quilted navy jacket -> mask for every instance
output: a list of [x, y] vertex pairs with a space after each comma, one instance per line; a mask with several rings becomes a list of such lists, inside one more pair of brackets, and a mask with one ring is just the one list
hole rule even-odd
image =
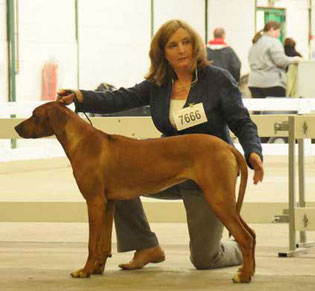
[[169, 136], [198, 133], [210, 134], [218, 137], [231, 144], [232, 142], [229, 133], [229, 127], [238, 138], [243, 148], [246, 160], [249, 165], [248, 160], [250, 153], [255, 152], [259, 154], [262, 159], [262, 150], [256, 126], [250, 118], [248, 111], [244, 106], [242, 101], [241, 94], [234, 79], [226, 70], [213, 66], [208, 66], [198, 71], [198, 82], [191, 89], [184, 107], [188, 107], [191, 102], [195, 104], [202, 102], [207, 116], [208, 122], [178, 132], [171, 124], [169, 120], [169, 116], [170, 98], [172, 89], [172, 85], [171, 81], [166, 85], [158, 87], [150, 81], [146, 80], [128, 89], [123, 88], [113, 91], [108, 91], [102, 92], [81, 90], [83, 97], [83, 103], [76, 103], [76, 110], [80, 112], [103, 113], [111, 113], [130, 109], [147, 105], [150, 105], [152, 118], [157, 129], [165, 136]]

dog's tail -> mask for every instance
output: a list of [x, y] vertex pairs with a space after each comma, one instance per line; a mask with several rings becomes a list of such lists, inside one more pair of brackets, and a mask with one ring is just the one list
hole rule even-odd
[[238, 165], [239, 165], [241, 178], [240, 183], [238, 196], [236, 205], [237, 213], [240, 213], [243, 202], [247, 184], [248, 176], [248, 170], [246, 162], [243, 156], [237, 149], [232, 146], [231, 146], [233, 154], [235, 155]]

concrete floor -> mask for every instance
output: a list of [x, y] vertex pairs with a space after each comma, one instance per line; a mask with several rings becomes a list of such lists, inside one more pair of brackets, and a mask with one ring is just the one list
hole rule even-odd
[[[309, 291], [314, 290], [315, 282], [315, 248], [311, 249], [306, 253], [292, 258], [277, 258], [278, 251], [286, 250], [287, 246], [288, 228], [286, 224], [250, 224], [257, 231], [257, 242], [256, 257], [257, 267], [255, 276], [250, 284], [233, 284], [231, 278], [238, 267], [232, 267], [214, 270], [198, 271], [193, 268], [189, 260], [188, 237], [186, 224], [152, 223], [152, 228], [157, 234], [166, 254], [166, 261], [162, 263], [149, 265], [142, 270], [128, 271], [121, 271], [117, 264], [128, 261], [133, 253], [116, 253], [115, 234], [113, 236], [113, 257], [107, 261], [105, 274], [101, 276], [94, 276], [89, 279], [74, 279], [69, 276], [70, 272], [84, 265], [87, 252], [87, 223], [0, 223], [0, 290], [112, 290], [171, 290], [175, 289], [188, 290], [282, 290], [298, 290]], [[308, 233], [308, 240], [315, 240], [315, 233]]]

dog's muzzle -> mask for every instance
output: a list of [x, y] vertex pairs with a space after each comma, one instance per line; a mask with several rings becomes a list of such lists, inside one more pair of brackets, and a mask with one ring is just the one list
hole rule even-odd
[[21, 123], [16, 126], [15, 127], [15, 131], [17, 132], [20, 137], [27, 138], [31, 138], [33, 137], [28, 134], [27, 133], [25, 129], [25, 127], [23, 123]]
[[19, 125], [15, 126], [15, 130], [18, 134], [18, 135], [22, 137], [23, 129], [23, 128], [22, 124], [17, 124]]

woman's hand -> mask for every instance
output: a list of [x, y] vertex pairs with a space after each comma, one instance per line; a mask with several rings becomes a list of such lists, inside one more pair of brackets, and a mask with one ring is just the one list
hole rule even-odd
[[263, 163], [259, 155], [258, 154], [253, 152], [254, 153], [251, 153], [249, 157], [249, 161], [251, 164], [254, 170], [254, 175], [253, 180], [254, 184], [257, 184], [258, 182], [262, 182], [264, 175], [264, 170]]
[[65, 89], [60, 89], [57, 93], [57, 101], [66, 105], [73, 103], [76, 97], [76, 96], [73, 90]]
[[293, 57], [294, 61], [294, 64], [298, 64], [301, 60], [302, 62], [302, 58], [298, 56], [294, 56], [296, 57]]

